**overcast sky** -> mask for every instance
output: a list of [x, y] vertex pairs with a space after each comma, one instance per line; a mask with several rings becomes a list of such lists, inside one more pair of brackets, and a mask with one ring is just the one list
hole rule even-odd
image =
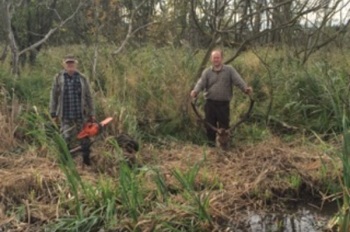
[[[350, 18], [350, 0], [343, 0], [338, 5], [335, 12], [333, 16], [332, 15], [331, 24], [334, 25], [345, 24]], [[319, 11], [315, 13], [310, 13], [304, 17], [304, 19], [301, 23], [305, 23], [307, 19], [309, 22], [309, 26], [310, 26], [315, 23], [317, 24], [320, 23], [323, 18], [325, 12]], [[318, 0], [317, 3], [323, 2], [327, 2], [329, 1], [329, 7], [333, 7], [336, 2], [339, 0]], [[315, 1], [309, 1], [312, 5]]]

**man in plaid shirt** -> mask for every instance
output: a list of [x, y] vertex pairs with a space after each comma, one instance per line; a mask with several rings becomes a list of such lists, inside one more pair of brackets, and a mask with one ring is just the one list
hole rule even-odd
[[[59, 119], [61, 122], [61, 132], [69, 148], [72, 148], [74, 139], [82, 128], [84, 121], [88, 120], [90, 121], [94, 121], [94, 107], [89, 84], [86, 79], [77, 69], [77, 61], [73, 55], [66, 55], [63, 62], [64, 69], [55, 76], [54, 79], [51, 91], [50, 107], [51, 117], [55, 119]], [[88, 138], [80, 140], [83, 156], [83, 162], [88, 165], [90, 165], [90, 140]]]

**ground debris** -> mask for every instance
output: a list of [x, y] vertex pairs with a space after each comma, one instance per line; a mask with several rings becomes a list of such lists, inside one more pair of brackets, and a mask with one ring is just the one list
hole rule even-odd
[[[239, 222], [246, 220], [247, 216], [246, 212], [267, 209], [271, 211], [284, 209], [287, 203], [300, 201], [307, 196], [315, 199], [319, 199], [319, 203], [311, 202], [321, 208], [322, 187], [323, 179], [331, 180], [336, 178], [339, 170], [333, 167], [336, 162], [323, 153], [320, 149], [303, 146], [292, 146], [275, 137], [266, 141], [256, 144], [233, 148], [229, 151], [190, 144], [171, 143], [168, 147], [156, 148], [151, 144], [144, 144], [140, 151], [135, 153], [136, 161], [142, 167], [158, 171], [163, 179], [169, 194], [169, 201], [185, 207], [188, 200], [182, 193], [186, 190], [175, 177], [177, 171], [184, 175], [192, 170], [198, 164], [199, 170], [192, 187], [195, 195], [201, 198], [208, 198], [209, 204], [209, 211], [212, 222], [208, 224], [203, 222], [199, 225], [206, 231], [232, 231], [232, 221]], [[65, 183], [66, 178], [52, 154], [42, 154], [38, 156], [32, 152], [19, 156], [0, 156], [0, 231], [4, 228], [14, 231], [20, 231], [26, 228], [31, 228], [27, 231], [34, 231], [40, 226], [58, 218], [66, 213], [60, 206], [60, 195], [69, 195], [69, 189]], [[91, 167], [84, 167], [78, 157], [75, 158], [77, 169], [83, 180], [95, 184], [103, 174], [117, 180], [119, 167], [123, 158], [113, 147], [107, 147], [101, 142], [95, 146], [93, 150]], [[136, 227], [144, 232], [148, 228], [156, 228], [156, 221], [149, 219], [157, 216], [164, 221], [181, 221], [181, 218], [192, 218], [191, 214], [178, 208], [167, 207], [163, 206], [155, 209], [144, 217], [140, 217]], [[156, 187], [154, 180], [154, 173], [148, 171], [144, 176], [144, 189], [151, 191], [147, 200], [152, 201]], [[23, 206], [23, 217], [19, 219], [12, 212], [14, 207]], [[247, 231], [238, 223], [237, 229]], [[337, 171], [335, 172], [320, 172], [325, 169]]]

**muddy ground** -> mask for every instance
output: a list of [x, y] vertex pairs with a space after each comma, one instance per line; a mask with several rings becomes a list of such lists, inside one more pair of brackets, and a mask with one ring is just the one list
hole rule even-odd
[[[286, 212], [295, 210], [299, 206], [305, 206], [321, 213], [331, 199], [332, 185], [337, 182], [340, 172], [340, 162], [333, 153], [321, 146], [296, 142], [283, 142], [276, 136], [265, 141], [250, 145], [236, 146], [226, 153], [217, 148], [211, 148], [190, 144], [171, 142], [162, 145], [144, 144], [136, 156], [137, 168], [158, 168], [164, 177], [173, 202], [183, 203], [185, 200], [180, 193], [183, 189], [173, 176], [173, 170], [179, 170], [184, 173], [196, 165], [200, 165], [200, 170], [195, 180], [194, 190], [202, 194], [210, 194], [209, 212], [216, 224], [210, 226], [211, 230], [223, 231], [223, 228], [237, 229], [243, 226], [241, 230], [245, 231], [243, 223], [251, 212]], [[0, 157], [0, 228], [11, 228], [11, 231], [34, 231], [48, 223], [68, 213], [59, 207], [62, 194], [67, 195], [69, 191], [65, 184], [66, 178], [61, 170], [55, 157], [49, 154], [49, 149], [44, 147], [39, 149], [31, 146], [7, 149], [3, 148]], [[121, 157], [113, 154], [112, 148], [105, 144], [100, 143], [93, 146], [92, 167], [83, 166], [79, 157], [74, 158], [79, 172], [83, 179], [92, 183], [97, 182], [102, 175], [118, 178], [118, 169]], [[156, 188], [151, 175], [145, 175], [146, 182], [145, 187], [151, 190]], [[168, 208], [154, 214], [177, 214]], [[20, 218], [13, 212], [21, 206], [24, 214]], [[146, 228], [149, 222], [145, 221], [143, 226]], [[112, 151], [108, 155], [106, 151]]]

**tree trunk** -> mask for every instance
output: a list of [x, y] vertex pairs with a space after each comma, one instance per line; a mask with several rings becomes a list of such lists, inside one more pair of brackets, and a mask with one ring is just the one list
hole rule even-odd
[[[253, 29], [253, 34], [258, 34], [260, 32], [261, 26], [261, 17], [262, 11], [261, 13], [262, 5], [263, 5], [262, 0], [258, 0], [255, 4], [255, 8], [256, 14], [254, 18]], [[261, 39], [259, 39], [258, 43], [260, 44], [262, 43]]]
[[[281, 20], [280, 7], [276, 7], [280, 2], [282, 0], [273, 0], [273, 5], [274, 7], [272, 15], [272, 22], [271, 27], [273, 28], [277, 28], [281, 24]], [[273, 31], [271, 35], [271, 42], [275, 45], [277, 45], [281, 40], [280, 30], [275, 30], [277, 31]]]
[[[3, 6], [4, 13], [4, 17], [6, 25], [7, 38], [10, 49], [12, 54], [11, 61], [11, 72], [17, 76], [19, 73], [19, 66], [18, 68], [19, 62], [19, 53], [18, 48], [12, 29], [11, 24], [12, 16], [11, 7], [12, 7], [10, 2], [6, 2], [6, 5]], [[5, 1], [2, 2], [5, 4]]]
[[241, 18], [242, 18], [240, 27], [239, 32], [239, 42], [241, 42], [245, 40], [246, 33], [248, 28], [247, 20], [248, 10], [250, 3], [251, 2], [247, 0], [240, 3], [244, 5], [242, 5], [242, 14]]
[[19, 58], [18, 51], [16, 50], [12, 50], [11, 69], [11, 73], [15, 75], [16, 77], [19, 76], [20, 72], [19, 71]]
[[6, 59], [8, 52], [8, 44], [5, 44], [5, 47], [4, 47], [0, 57], [0, 61], [2, 65]]
[[28, 52], [35, 52], [35, 50], [40, 48], [50, 37], [53, 34], [60, 28], [64, 26], [68, 21], [72, 20], [79, 11], [83, 5], [81, 1], [76, 8], [74, 12], [70, 15], [67, 18], [63, 19], [59, 17], [61, 21], [56, 26], [52, 28], [44, 35], [42, 39], [39, 40], [32, 44], [26, 45], [28, 46], [20, 50], [17, 43], [13, 30], [12, 25], [12, 17], [16, 7], [24, 7], [20, 5], [23, 1], [14, 6], [12, 5], [12, 1], [3, 0], [2, 3], [1, 8], [4, 19], [7, 36], [7, 40], [12, 54], [11, 65], [11, 71], [15, 76], [19, 76], [19, 63], [20, 57], [25, 55]]

